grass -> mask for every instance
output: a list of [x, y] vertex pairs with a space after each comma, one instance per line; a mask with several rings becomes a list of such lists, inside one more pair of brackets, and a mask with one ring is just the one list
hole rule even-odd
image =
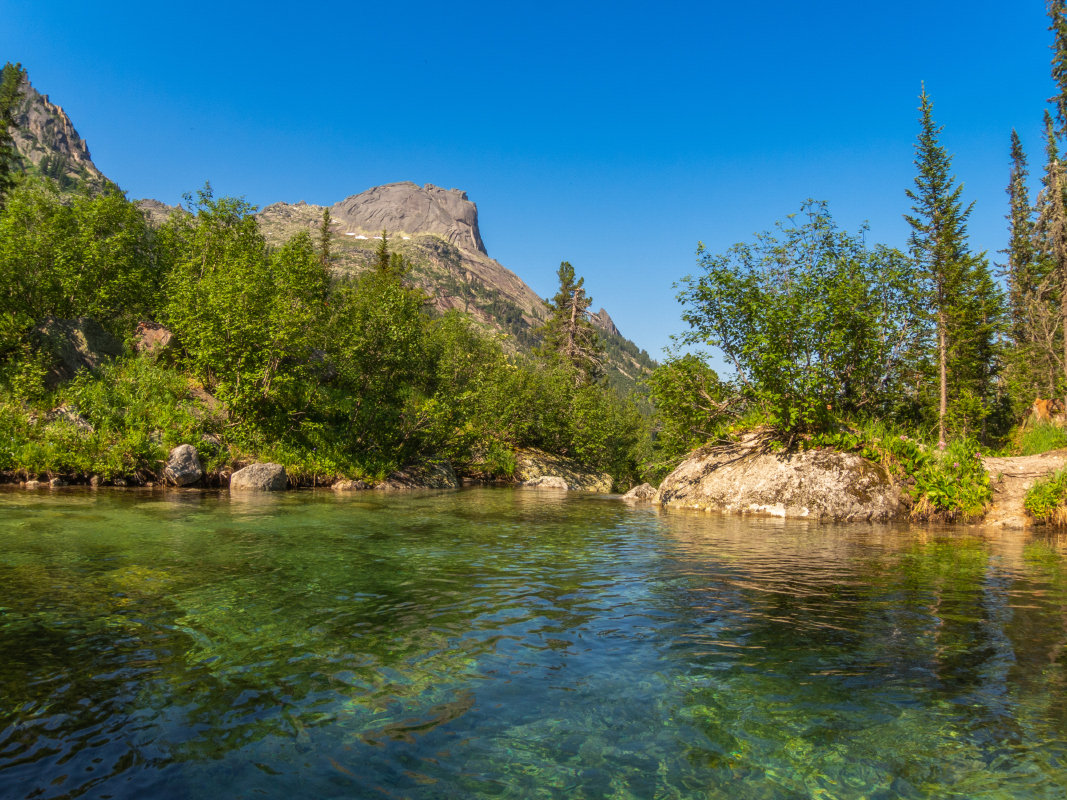
[[1047, 423], [1030, 426], [1020, 426], [1011, 433], [1009, 447], [1013, 455], [1029, 456], [1067, 447], [1067, 428]]

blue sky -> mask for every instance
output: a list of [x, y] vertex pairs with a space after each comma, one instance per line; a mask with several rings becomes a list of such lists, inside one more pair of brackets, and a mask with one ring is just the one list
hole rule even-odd
[[68, 111], [99, 167], [133, 197], [152, 197], [171, 203], [209, 179], [219, 194], [242, 195], [259, 207], [278, 201], [329, 204], [378, 184], [401, 180], [463, 188], [478, 205], [486, 249], [545, 297], [553, 293], [558, 262], [572, 261], [598, 306], [606, 306], [623, 332], [656, 357], [682, 325], [672, 283], [694, 271], [697, 241], [719, 251], [797, 210], [808, 196], [827, 201], [840, 224], [852, 229], [869, 220], [872, 240], [904, 247], [920, 84], [925, 81], [966, 199], [976, 201], [970, 227], [973, 248], [994, 254], [1005, 246], [1009, 133], [1017, 127], [1031, 160], [1032, 188], [1042, 167], [1042, 112], [1051, 93], [1049, 38], [1043, 0], [850, 2], [464, 3], [126, 3], [0, 0], [0, 60], [22, 61], [36, 87]]

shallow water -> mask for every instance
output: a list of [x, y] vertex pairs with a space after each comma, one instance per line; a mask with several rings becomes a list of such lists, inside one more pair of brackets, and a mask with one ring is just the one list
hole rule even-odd
[[0, 492], [0, 798], [363, 798], [1063, 798], [1067, 771], [1067, 539], [966, 529], [812, 525], [630, 508], [616, 500], [524, 490], [495, 489], [391, 498], [302, 493], [244, 499], [200, 493]]

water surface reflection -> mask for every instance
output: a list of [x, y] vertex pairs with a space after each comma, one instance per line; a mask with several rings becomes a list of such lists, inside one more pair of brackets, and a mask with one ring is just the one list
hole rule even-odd
[[252, 796], [441, 797], [1056, 797], [1067, 782], [1067, 720], [1063, 705], [1067, 610], [1066, 539], [970, 529], [816, 525], [631, 508], [612, 500], [517, 490], [475, 490], [452, 494], [342, 498], [323, 491], [236, 502], [224, 494], [0, 493], [0, 798]]

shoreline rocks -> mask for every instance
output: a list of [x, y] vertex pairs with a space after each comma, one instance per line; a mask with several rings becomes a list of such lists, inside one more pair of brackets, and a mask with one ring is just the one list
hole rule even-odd
[[525, 486], [537, 485], [543, 488], [561, 488], [532, 483], [536, 481], [551, 478], [563, 481], [568, 490], [604, 493], [610, 493], [614, 479], [607, 473], [596, 473], [586, 470], [573, 460], [563, 456], [554, 455], [535, 448], [523, 448], [516, 452], [516, 466], [514, 477], [519, 484]]
[[769, 452], [763, 445], [763, 438], [757, 432], [735, 444], [697, 450], [664, 479], [659, 489], [659, 503], [666, 508], [685, 508], [828, 521], [889, 521], [903, 518], [905, 511], [902, 491], [884, 468], [855, 454], [824, 450]]
[[165, 481], [178, 487], [187, 486], [199, 482], [203, 476], [203, 469], [196, 448], [187, 444], [182, 444], [171, 450], [166, 464], [163, 471]]
[[284, 491], [288, 486], [288, 479], [284, 467], [276, 463], [271, 462], [267, 463], [254, 463], [233, 473], [230, 478], [229, 487], [231, 492], [252, 491]]
[[459, 488], [460, 483], [450, 463], [446, 461], [441, 461], [407, 467], [393, 472], [382, 482], [374, 486], [374, 490], [389, 492], [419, 490], [452, 489]]

